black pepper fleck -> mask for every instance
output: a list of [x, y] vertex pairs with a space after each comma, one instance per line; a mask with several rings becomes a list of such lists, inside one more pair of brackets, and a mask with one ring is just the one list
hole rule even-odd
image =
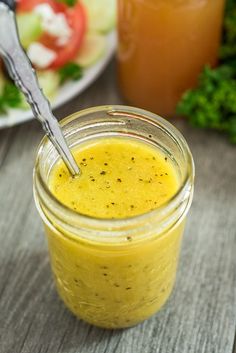
[[103, 273], [103, 276], [107, 276], [108, 274], [107, 273]]
[[166, 156], [165, 159], [166, 162], [168, 160]]
[[85, 162], [86, 160], [86, 158], [84, 158], [81, 160]]
[[119, 178], [117, 178], [117, 182], [121, 182], [123, 181]]
[[130, 240], [131, 242], [132, 238], [131, 236], [127, 236], [126, 240], [127, 239], [129, 242]]
[[109, 163], [104, 163], [105, 166], [109, 165], [107, 164]]
[[102, 171], [101, 170], [100, 175], [105, 175], [107, 173], [104, 171]]
[[127, 290], [133, 289], [130, 287], [126, 287], [126, 291]]

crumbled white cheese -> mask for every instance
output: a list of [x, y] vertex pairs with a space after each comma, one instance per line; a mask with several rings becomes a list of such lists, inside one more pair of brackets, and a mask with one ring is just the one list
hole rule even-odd
[[43, 3], [34, 7], [33, 11], [39, 15], [40, 15], [43, 21], [49, 21], [53, 18], [55, 14], [53, 10], [49, 4]]
[[72, 30], [68, 24], [68, 23], [64, 14], [62, 13], [55, 13], [49, 4], [39, 4], [34, 8], [34, 12], [38, 14], [41, 17], [42, 21], [42, 27], [44, 31], [53, 36], [57, 38], [57, 44], [60, 46], [64, 46], [69, 40], [71, 36], [72, 32]]
[[37, 67], [41, 69], [47, 68], [55, 59], [57, 55], [54, 51], [37, 42], [32, 42], [28, 48], [27, 53], [29, 58], [33, 64]]

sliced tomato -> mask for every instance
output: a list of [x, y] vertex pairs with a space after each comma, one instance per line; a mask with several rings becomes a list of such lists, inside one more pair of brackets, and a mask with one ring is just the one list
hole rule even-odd
[[64, 4], [54, 0], [19, 0], [17, 3], [17, 12], [29, 12], [33, 10], [37, 5], [45, 3], [51, 6], [55, 13], [63, 13], [67, 20], [68, 24], [71, 28], [72, 32], [71, 36], [68, 42], [63, 46], [59, 46], [57, 43], [58, 38], [52, 36], [46, 33], [43, 34], [39, 41], [40, 43], [44, 45], [50, 49], [54, 50], [57, 54], [56, 58], [48, 68], [57, 69], [61, 67], [76, 57], [79, 50], [83, 41], [86, 29], [86, 14], [83, 5], [79, 3], [72, 7], [69, 7]]
[[17, 12], [31, 12], [37, 5], [44, 4], [48, 4], [52, 8], [54, 12], [65, 12], [68, 7], [63, 3], [55, 0], [17, 0]]

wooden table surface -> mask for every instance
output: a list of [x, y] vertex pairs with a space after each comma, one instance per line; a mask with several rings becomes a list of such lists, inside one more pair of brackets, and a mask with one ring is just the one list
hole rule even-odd
[[[0, 353], [188, 353], [233, 353], [236, 322], [236, 147], [229, 144], [224, 137], [214, 133], [193, 129], [184, 121], [174, 122], [185, 136], [192, 150], [196, 165], [196, 184], [194, 201], [189, 215], [183, 243], [181, 257], [175, 289], [169, 301], [161, 311], [149, 320], [131, 329], [112, 331], [98, 329], [78, 320], [69, 313], [57, 296], [51, 274], [46, 244], [41, 221], [35, 209], [32, 193], [32, 172], [36, 148], [42, 136], [42, 132], [38, 123], [35, 121], [0, 131]], [[82, 108], [96, 105], [124, 103], [118, 94], [115, 79], [115, 68], [113, 62], [98, 80], [82, 95], [57, 111], [57, 116], [62, 117]]]

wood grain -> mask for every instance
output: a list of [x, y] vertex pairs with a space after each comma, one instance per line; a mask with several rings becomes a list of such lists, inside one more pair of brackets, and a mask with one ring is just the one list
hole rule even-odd
[[[178, 121], [174, 122], [186, 136], [192, 150], [196, 163], [196, 186], [195, 195], [184, 238], [177, 281], [173, 294], [164, 309], [149, 320], [138, 326], [127, 330], [109, 331], [98, 329], [76, 319], [66, 310], [57, 295], [53, 284], [41, 222], [35, 209], [32, 193], [32, 172], [36, 147], [42, 135], [39, 125], [35, 121], [0, 132], [0, 353], [188, 353], [232, 353], [236, 325], [236, 147], [231, 146], [221, 135], [190, 128], [185, 122]], [[114, 67], [112, 63], [101, 78], [82, 95], [57, 111], [57, 115], [62, 117], [82, 108], [94, 105], [123, 103], [117, 92], [114, 76]]]

